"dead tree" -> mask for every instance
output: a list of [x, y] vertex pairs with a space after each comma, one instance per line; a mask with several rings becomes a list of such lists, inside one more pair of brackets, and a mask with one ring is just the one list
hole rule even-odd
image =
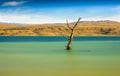
[[71, 50], [71, 46], [73, 38], [74, 30], [75, 28], [78, 24], [81, 18], [79, 18], [77, 22], [72, 26], [74, 27], [70, 27], [69, 23], [68, 25], [68, 20], [66, 21], [67, 23], [67, 25], [70, 31], [71, 31], [70, 34], [69, 39], [67, 40], [69, 40], [67, 45], [66, 50]]

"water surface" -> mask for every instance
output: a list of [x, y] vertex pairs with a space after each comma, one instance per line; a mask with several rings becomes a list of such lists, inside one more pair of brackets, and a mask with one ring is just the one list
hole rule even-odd
[[23, 42], [17, 41], [18, 42], [14, 41], [8, 42], [9, 41], [0, 42], [0, 76], [120, 76], [120, 41], [118, 40], [98, 40], [92, 41], [88, 40], [90, 41], [73, 41], [72, 50], [71, 52], [65, 50], [65, 45], [66, 47], [67, 42], [63, 41], [59, 41], [45, 42], [40, 41], [38, 42], [34, 41], [30, 42], [31, 41], [27, 42], [21, 41]]

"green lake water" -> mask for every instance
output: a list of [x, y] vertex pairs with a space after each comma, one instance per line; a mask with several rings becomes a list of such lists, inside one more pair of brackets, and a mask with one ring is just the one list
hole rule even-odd
[[72, 45], [72, 51], [66, 51], [65, 48], [67, 42], [0, 42], [0, 76], [120, 76], [120, 41], [74, 41]]

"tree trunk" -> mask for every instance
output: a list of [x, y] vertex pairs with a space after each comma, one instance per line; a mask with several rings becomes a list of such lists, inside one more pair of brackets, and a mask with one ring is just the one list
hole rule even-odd
[[70, 27], [68, 23], [68, 22], [67, 20], [67, 25], [68, 27], [71, 31], [70, 38], [69, 36], [69, 41], [67, 45], [66, 50], [71, 50], [71, 45], [72, 43], [74, 30], [77, 25], [79, 22], [81, 18], [80, 17], [73, 27]]
[[68, 45], [67, 43], [67, 48], [65, 49], [70, 50], [71, 50], [71, 46], [73, 38], [73, 30], [72, 30], [69, 40]]

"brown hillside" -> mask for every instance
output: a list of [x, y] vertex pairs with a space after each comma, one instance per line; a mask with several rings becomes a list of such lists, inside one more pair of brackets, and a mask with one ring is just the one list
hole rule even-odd
[[[0, 24], [0, 36], [54, 36], [69, 35], [69, 30], [66, 24], [62, 24], [58, 23], [60, 24], [48, 24], [32, 25], [25, 25], [9, 24]], [[81, 21], [76, 28], [75, 31], [74, 35], [79, 36], [120, 36], [120, 24], [119, 22], [109, 21]], [[71, 25], [75, 23], [70, 23]]]

